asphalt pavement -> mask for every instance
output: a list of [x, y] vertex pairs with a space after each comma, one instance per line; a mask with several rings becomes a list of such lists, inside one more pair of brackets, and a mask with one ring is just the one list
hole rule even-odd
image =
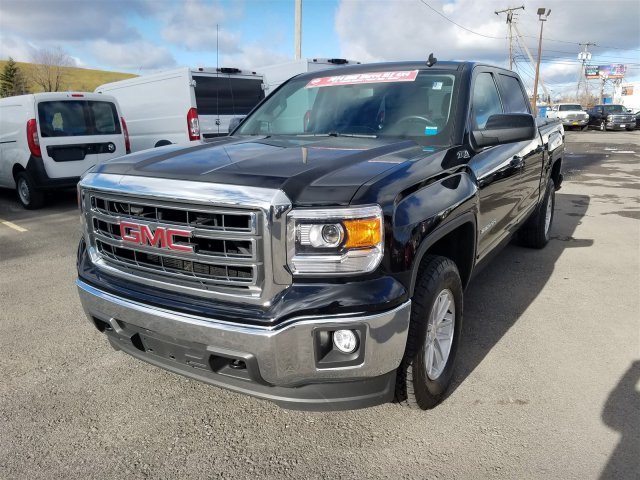
[[551, 243], [543, 250], [529, 250], [511, 243], [473, 281], [466, 292], [463, 337], [453, 387], [447, 399], [433, 411], [420, 412], [389, 404], [363, 410], [332, 413], [309, 413], [283, 410], [268, 402], [225, 391], [166, 372], [112, 350], [107, 341], [84, 317], [75, 288], [75, 252], [80, 232], [74, 191], [56, 195], [47, 208], [37, 211], [21, 210], [10, 191], [0, 189], [0, 479], [175, 478], [453, 478], [638, 479], [640, 470], [640, 132], [568, 132], [563, 185], [558, 196]]

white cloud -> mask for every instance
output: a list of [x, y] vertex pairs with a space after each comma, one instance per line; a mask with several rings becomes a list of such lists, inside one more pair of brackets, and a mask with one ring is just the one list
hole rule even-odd
[[[240, 34], [222, 27], [226, 23], [239, 15], [238, 11], [224, 8], [218, 3], [208, 4], [201, 0], [185, 0], [176, 4], [177, 8], [166, 17], [166, 25], [162, 32], [163, 38], [175, 45], [194, 51], [215, 51], [218, 43], [220, 52], [232, 54], [240, 52]], [[216, 25], [220, 26], [216, 32]]]
[[170, 52], [165, 48], [144, 40], [132, 42], [125, 45], [111, 43], [100, 39], [89, 48], [97, 60], [106, 64], [115, 70], [124, 71], [131, 71], [136, 73], [172, 67], [176, 65], [176, 61]]
[[0, 31], [21, 35], [31, 41], [51, 41], [55, 42], [68, 41], [84, 41], [96, 39], [105, 39], [115, 42], [124, 42], [139, 38], [139, 33], [127, 23], [127, 15], [134, 13], [143, 13], [148, 11], [148, 5], [145, 0], [54, 0], [0, 0]]
[[0, 59], [7, 59], [10, 57], [16, 61], [25, 62], [31, 61], [31, 58], [36, 49], [34, 45], [23, 41], [13, 36], [0, 35]]
[[[335, 26], [340, 42], [343, 57], [367, 62], [414, 59], [426, 59], [431, 51], [440, 60], [465, 60], [489, 62], [501, 66], [506, 66], [508, 53], [507, 28], [504, 15], [498, 16], [494, 12], [505, 8], [507, 4], [502, 0], [424, 0], [433, 8], [457, 23], [482, 35], [473, 34], [446, 20], [418, 0], [404, 1], [342, 0], [337, 8]], [[543, 62], [542, 72], [547, 83], [576, 81], [578, 73], [577, 53], [581, 49], [576, 43], [588, 41], [595, 42], [601, 46], [592, 48], [595, 64], [637, 62], [640, 45], [640, 3], [635, 0], [624, 0], [616, 2], [604, 2], [597, 0], [570, 1], [564, 0], [545, 0], [544, 5], [553, 11], [544, 27]], [[524, 0], [525, 10], [518, 12], [517, 23], [533, 56], [537, 54], [537, 37], [540, 25], [536, 12], [540, 1]], [[521, 62], [525, 58], [518, 47], [516, 52]], [[531, 71], [531, 66], [522, 66], [523, 70]], [[617, 57], [629, 57], [617, 61]]]

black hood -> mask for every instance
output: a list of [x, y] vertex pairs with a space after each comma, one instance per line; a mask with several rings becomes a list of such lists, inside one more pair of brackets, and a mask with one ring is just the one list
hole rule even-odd
[[240, 138], [227, 137], [215, 141], [188, 147], [174, 145], [148, 150], [118, 158], [96, 166], [93, 172], [185, 180], [282, 189], [296, 205], [313, 204], [347, 204], [361, 185], [379, 175], [424, 153], [422, 148], [411, 140], [340, 137], [262, 137]]

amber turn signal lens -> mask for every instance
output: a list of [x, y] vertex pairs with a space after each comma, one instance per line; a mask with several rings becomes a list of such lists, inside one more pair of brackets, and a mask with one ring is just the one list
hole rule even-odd
[[353, 248], [372, 247], [378, 245], [381, 241], [381, 220], [378, 218], [368, 218], [364, 219], [344, 220], [343, 222], [346, 232], [346, 241], [344, 247], [347, 248]]

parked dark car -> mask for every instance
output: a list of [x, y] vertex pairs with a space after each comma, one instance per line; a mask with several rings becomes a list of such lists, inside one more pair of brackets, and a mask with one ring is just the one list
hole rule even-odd
[[597, 105], [588, 111], [589, 117], [589, 126], [603, 131], [610, 130], [625, 130], [632, 131], [635, 127], [635, 119], [633, 114], [629, 113], [624, 105], [618, 105], [608, 104], [606, 105]]
[[639, 111], [634, 114], [635, 118], [635, 129], [640, 129], [640, 111]]

